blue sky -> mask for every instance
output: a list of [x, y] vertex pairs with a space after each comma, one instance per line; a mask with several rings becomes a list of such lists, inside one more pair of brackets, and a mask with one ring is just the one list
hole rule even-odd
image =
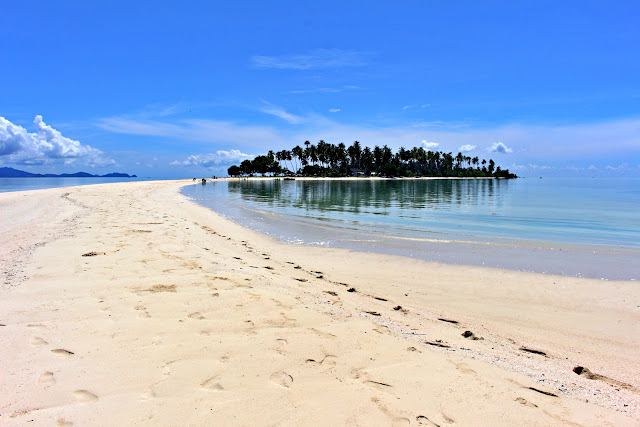
[[226, 167], [242, 158], [321, 139], [334, 143], [360, 141], [363, 145], [422, 146], [457, 153], [463, 146], [467, 153], [492, 159], [520, 175], [640, 176], [640, 3], [631, 1], [495, 2], [488, 1], [320, 2], [157, 2], [134, 6], [131, 2], [52, 2], [4, 1], [0, 18], [0, 165], [33, 171], [70, 172], [81, 170], [100, 173], [116, 170], [151, 177], [184, 177], [226, 174]]

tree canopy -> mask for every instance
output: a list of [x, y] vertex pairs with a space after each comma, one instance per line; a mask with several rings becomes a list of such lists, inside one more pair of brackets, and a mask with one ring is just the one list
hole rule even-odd
[[394, 153], [386, 144], [382, 147], [376, 146], [372, 149], [363, 146], [357, 141], [347, 148], [344, 143], [334, 145], [321, 140], [315, 145], [306, 140], [304, 149], [298, 145], [290, 150], [270, 151], [265, 155], [256, 156], [253, 160], [245, 160], [239, 165], [234, 165], [228, 168], [228, 176], [252, 176], [256, 174], [278, 176], [308, 176], [327, 177], [364, 176], [403, 177], [481, 177], [514, 178], [518, 177], [507, 169], [502, 169], [491, 159], [487, 160], [466, 156], [460, 152], [454, 156], [451, 152], [431, 151], [418, 146], [408, 149], [401, 147]]

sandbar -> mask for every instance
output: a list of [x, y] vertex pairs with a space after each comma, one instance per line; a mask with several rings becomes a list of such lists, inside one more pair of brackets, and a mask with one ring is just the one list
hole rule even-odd
[[178, 190], [192, 180], [117, 183], [0, 194], [0, 345], [3, 363], [0, 367], [0, 425], [74, 425], [441, 425], [638, 425], [640, 418], [640, 290], [634, 281], [607, 281], [429, 262], [398, 256], [286, 244], [240, 226], [187, 199]]

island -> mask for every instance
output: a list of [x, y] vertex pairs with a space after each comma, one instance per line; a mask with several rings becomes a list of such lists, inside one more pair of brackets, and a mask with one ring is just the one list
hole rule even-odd
[[124, 173], [111, 173], [103, 175], [97, 175], [84, 172], [57, 174], [40, 174], [32, 173], [8, 167], [0, 167], [0, 178], [137, 178], [137, 176]]
[[336, 145], [321, 140], [315, 145], [305, 140], [305, 149], [298, 145], [290, 150], [270, 151], [266, 154], [242, 161], [240, 165], [232, 165], [227, 171], [230, 176], [252, 176], [257, 173], [263, 175], [334, 177], [358, 176], [407, 177], [422, 177], [517, 178], [516, 175], [496, 165], [492, 159], [488, 160], [467, 156], [460, 152], [454, 156], [451, 152], [431, 151], [419, 146], [407, 149], [401, 146], [395, 154], [386, 144], [382, 147], [376, 146], [372, 149], [364, 147], [356, 140], [349, 148], [343, 143]]

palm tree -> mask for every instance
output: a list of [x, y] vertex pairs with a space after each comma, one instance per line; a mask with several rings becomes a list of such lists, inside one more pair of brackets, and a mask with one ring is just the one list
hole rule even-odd
[[342, 142], [340, 142], [337, 147], [336, 156], [337, 163], [343, 164], [346, 163], [347, 156], [346, 149], [346, 145]]
[[[252, 160], [245, 160], [240, 165], [228, 169], [229, 175], [277, 174], [282, 172], [284, 162], [289, 161], [291, 165], [291, 170], [299, 174], [316, 174], [336, 176], [344, 176], [350, 173], [350, 169], [361, 168], [369, 175], [373, 170], [380, 174], [393, 177], [414, 176], [490, 176], [502, 178], [516, 178], [515, 174], [511, 174], [508, 170], [497, 167], [494, 161], [465, 156], [460, 152], [454, 157], [451, 152], [431, 151], [418, 146], [407, 150], [401, 146], [395, 154], [386, 144], [382, 147], [377, 146], [372, 150], [368, 147], [362, 148], [357, 140], [347, 148], [343, 142], [336, 145], [320, 140], [316, 146], [307, 141], [304, 143], [305, 147], [297, 146], [291, 150], [269, 151], [264, 155], [258, 155]], [[315, 167], [306, 170], [301, 166], [308, 167], [310, 160]], [[292, 159], [295, 158], [296, 163], [295, 168]], [[482, 163], [482, 170], [477, 166]], [[319, 167], [317, 161], [322, 162]]]
[[[282, 150], [277, 152], [276, 151], [275, 157], [276, 159], [279, 163], [284, 161], [286, 157], [284, 154], [284, 150]], [[282, 168], [282, 165], [281, 166]]]
[[291, 166], [291, 172], [293, 172], [293, 169], [292, 154], [290, 150], [285, 150], [284, 154], [286, 155], [286, 160], [289, 161], [289, 162]]
[[362, 150], [361, 161], [361, 166], [365, 171], [369, 175], [374, 165], [374, 157], [372, 152], [369, 147], [365, 147], [363, 151]]
[[324, 140], [320, 140], [317, 145], [317, 152], [318, 160], [322, 163], [323, 167], [326, 167], [326, 164], [329, 156], [328, 155], [327, 148], [328, 148], [326, 143]]
[[313, 145], [310, 145], [309, 149], [310, 155], [310, 159], [314, 164], [314, 165], [316, 164], [318, 160], [317, 147]]
[[373, 153], [376, 171], [377, 172], [379, 172], [383, 165], [383, 153], [382, 149], [378, 146], [376, 145], [374, 148]]
[[360, 169], [360, 159], [362, 156], [362, 148], [360, 147], [360, 143], [357, 141], [353, 141], [353, 144], [349, 147], [348, 151], [351, 158], [352, 165], [357, 168]]
[[456, 164], [456, 168], [459, 168], [464, 160], [464, 157], [460, 151], [456, 156], [455, 158]]
[[[291, 151], [293, 156], [297, 159], [297, 163], [301, 162], [302, 159], [304, 155], [303, 152], [302, 148], [300, 146], [296, 146]], [[298, 173], [300, 169], [300, 167], [296, 165], [296, 173]]]

